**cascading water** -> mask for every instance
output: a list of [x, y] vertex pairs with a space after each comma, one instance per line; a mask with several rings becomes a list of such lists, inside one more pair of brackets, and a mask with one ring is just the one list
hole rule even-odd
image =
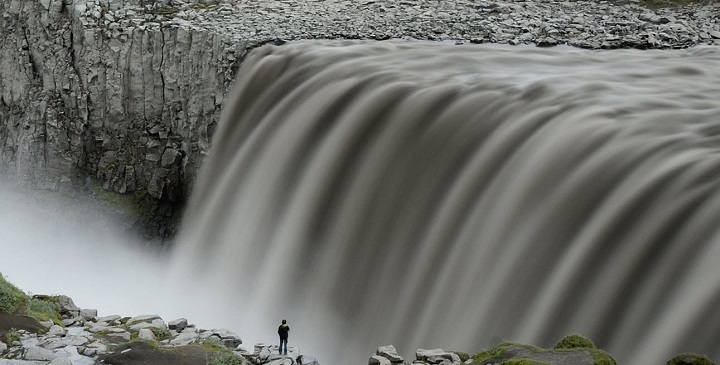
[[394, 344], [406, 356], [419, 347], [474, 352], [503, 339], [549, 346], [570, 332], [584, 334], [625, 364], [660, 364], [679, 352], [696, 351], [720, 357], [715, 341], [720, 335], [720, 220], [720, 49], [705, 48], [677, 51], [590, 51], [559, 47], [551, 49], [473, 45], [460, 46], [394, 42], [298, 42], [256, 49], [244, 63], [185, 219], [175, 264], [187, 280], [203, 281], [219, 297], [212, 306], [237, 322], [239, 334], [251, 323], [268, 327], [268, 340], [282, 317], [291, 322], [291, 342], [327, 364], [363, 363], [378, 345]]

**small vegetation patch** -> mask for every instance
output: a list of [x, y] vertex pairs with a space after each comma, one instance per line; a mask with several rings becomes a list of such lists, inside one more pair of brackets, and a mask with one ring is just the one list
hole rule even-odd
[[0, 311], [8, 313], [14, 313], [18, 308], [21, 304], [28, 300], [28, 296], [15, 286], [7, 281], [1, 273], [0, 275]]
[[244, 363], [243, 358], [229, 351], [221, 351], [212, 357], [212, 359], [208, 365], [243, 365]]
[[463, 352], [453, 351], [451, 352], [455, 353], [459, 357], [462, 362], [464, 362], [470, 359], [470, 358], [469, 354]]
[[170, 338], [171, 337], [171, 333], [168, 329], [160, 328], [156, 328], [152, 329], [152, 331], [155, 336], [159, 341]]
[[11, 345], [14, 341], [19, 341], [21, 337], [20, 333], [15, 329], [13, 328], [5, 333], [4, 340], [4, 341], [7, 345]]
[[50, 300], [39, 299], [37, 298], [33, 298], [29, 300], [27, 305], [26, 314], [31, 317], [39, 321], [51, 321], [59, 325], [61, 324], [61, 320], [59, 310], [59, 304]]

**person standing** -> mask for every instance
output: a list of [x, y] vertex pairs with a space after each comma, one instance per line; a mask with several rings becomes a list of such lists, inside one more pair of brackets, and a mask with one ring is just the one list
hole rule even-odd
[[[278, 329], [278, 333], [280, 338], [280, 342], [279, 353], [282, 354], [287, 355], [287, 346], [289, 331], [290, 330], [286, 320], [284, 319], [283, 319], [281, 324]], [[283, 345], [284, 347], [284, 352], [283, 349]]]

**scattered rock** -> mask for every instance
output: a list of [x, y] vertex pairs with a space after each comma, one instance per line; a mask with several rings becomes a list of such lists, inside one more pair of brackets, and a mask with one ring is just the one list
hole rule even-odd
[[391, 345], [386, 345], [388, 346], [384, 346], [377, 348], [376, 355], [387, 359], [389, 362], [397, 364], [397, 363], [401, 363], [404, 361], [404, 357], [399, 356], [395, 347]]
[[387, 358], [380, 356], [376, 355], [372, 355], [369, 360], [368, 365], [391, 365], [391, 363]]
[[180, 332], [184, 330], [187, 326], [188, 324], [187, 319], [183, 318], [181, 318], [168, 322], [168, 327], [170, 330], [174, 330]]

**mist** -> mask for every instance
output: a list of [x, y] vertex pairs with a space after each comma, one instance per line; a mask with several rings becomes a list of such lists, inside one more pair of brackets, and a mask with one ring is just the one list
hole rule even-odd
[[[23, 189], [0, 184], [0, 272], [9, 281], [28, 294], [66, 295], [72, 298], [77, 306], [84, 309], [98, 309], [98, 316], [119, 315], [129, 317], [147, 314], [158, 314], [166, 321], [182, 318], [202, 329], [230, 329], [242, 338], [244, 347], [251, 351], [256, 343], [275, 344], [277, 326], [281, 318], [272, 317], [259, 306], [251, 310], [248, 303], [239, 297], [230, 299], [222, 293], [232, 290], [232, 281], [210, 280], [196, 280], [183, 274], [185, 268], [174, 262], [171, 250], [160, 250], [155, 242], [144, 241], [128, 231], [125, 223], [85, 199], [64, 197], [47, 191]], [[327, 316], [322, 320], [285, 313], [291, 325], [290, 346], [316, 357], [323, 345], [313, 344], [313, 332], [326, 332], [325, 328], [317, 328], [317, 324], [327, 323]], [[316, 323], [304, 329], [300, 323]]]

